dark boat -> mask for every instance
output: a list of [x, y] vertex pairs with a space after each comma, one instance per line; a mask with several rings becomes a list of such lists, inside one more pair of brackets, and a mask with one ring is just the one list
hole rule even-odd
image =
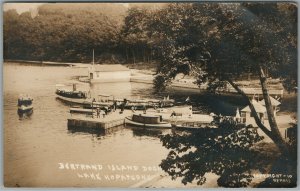
[[68, 98], [79, 99], [86, 99], [87, 97], [87, 92], [83, 91], [77, 91], [76, 86], [76, 84], [73, 84], [73, 90], [69, 90], [65, 89], [57, 88], [55, 93], [60, 96]]
[[32, 105], [33, 99], [28, 96], [23, 96], [21, 95], [18, 99], [18, 112], [19, 114], [26, 113], [32, 113], [33, 109], [33, 106]]
[[[144, 110], [148, 108], [159, 108], [170, 107], [174, 106], [174, 100], [167, 97], [162, 100], [156, 99], [120, 99], [113, 97], [115, 96], [109, 95], [99, 94], [97, 98], [92, 98], [90, 94], [90, 91], [89, 93], [85, 91], [77, 91], [76, 88], [76, 84], [73, 84], [73, 90], [70, 90], [61, 88], [57, 88], [55, 93], [56, 93], [58, 99], [77, 105], [81, 105], [86, 109], [96, 108], [100, 107], [102, 110], [103, 108], [102, 107], [110, 107], [114, 106], [116, 110], [116, 108], [125, 109], [140, 110]], [[65, 86], [63, 85], [57, 84], [56, 86]]]

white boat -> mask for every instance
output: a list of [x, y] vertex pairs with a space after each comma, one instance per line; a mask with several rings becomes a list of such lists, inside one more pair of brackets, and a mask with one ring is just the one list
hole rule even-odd
[[212, 128], [217, 128], [216, 124], [215, 126], [214, 124], [214, 120], [213, 116], [205, 114], [189, 114], [191, 115], [173, 116], [169, 118], [170, 122], [175, 129], [180, 130], [187, 130], [202, 129], [207, 127]]
[[133, 114], [132, 117], [126, 117], [125, 119], [125, 123], [130, 125], [143, 127], [154, 128], [172, 128], [172, 126], [170, 123], [166, 122], [164, 122], [161, 115], [156, 115], [138, 114]]
[[172, 128], [173, 127], [177, 130], [194, 130], [208, 128], [218, 128], [217, 126], [210, 123], [194, 122], [187, 122], [183, 123], [177, 124], [172, 124]]

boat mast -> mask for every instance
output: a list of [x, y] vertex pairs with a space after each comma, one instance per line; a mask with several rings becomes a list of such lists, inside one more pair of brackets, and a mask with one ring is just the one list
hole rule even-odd
[[94, 48], [93, 50], [93, 67], [94, 65]]

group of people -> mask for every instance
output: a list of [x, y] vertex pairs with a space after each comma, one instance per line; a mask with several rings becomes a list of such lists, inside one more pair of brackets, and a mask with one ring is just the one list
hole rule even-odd
[[[117, 105], [117, 104], [115, 101], [114, 104], [110, 106], [106, 106], [101, 109], [102, 108], [98, 107], [96, 109], [96, 117], [99, 118], [105, 118], [105, 116], [109, 114], [109, 113], [113, 111], [113, 112], [116, 111]], [[92, 103], [92, 107], [93, 109], [93, 105]], [[94, 99], [93, 102], [95, 101]]]

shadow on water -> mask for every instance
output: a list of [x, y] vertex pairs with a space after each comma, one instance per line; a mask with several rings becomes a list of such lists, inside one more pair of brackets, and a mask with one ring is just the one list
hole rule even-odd
[[78, 127], [68, 126], [68, 133], [73, 134], [80, 134], [84, 133], [91, 134], [97, 137], [100, 137], [111, 134], [118, 131], [122, 130], [124, 128], [123, 126], [119, 126], [115, 127], [105, 130], [97, 128]]
[[55, 100], [61, 103], [62, 105], [70, 107], [76, 106], [80, 106], [80, 104], [75, 104], [59, 99], [61, 98], [56, 97]]
[[241, 108], [245, 106], [246, 106], [246, 104], [244, 100], [239, 98], [241, 97], [240, 96], [235, 94], [231, 94], [227, 95], [224, 94], [220, 95], [207, 92], [200, 92], [196, 94], [189, 94], [185, 92], [163, 92], [165, 93], [159, 95], [162, 97], [168, 95], [177, 102], [180, 103], [184, 103], [187, 98], [189, 98], [190, 102], [194, 109], [200, 112], [200, 113], [207, 114], [213, 112], [217, 114], [228, 115], [235, 115], [236, 109], [237, 107]]
[[18, 110], [18, 113], [17, 111], [19, 118], [19, 120], [23, 120], [28, 119], [32, 116], [33, 112], [33, 110], [31, 110], [23, 112]]
[[143, 136], [154, 137], [158, 137], [163, 134], [162, 130], [157, 129], [153, 129], [152, 127], [152, 129], [140, 127], [125, 127], [132, 130], [133, 134], [133, 136], [141, 137]]

